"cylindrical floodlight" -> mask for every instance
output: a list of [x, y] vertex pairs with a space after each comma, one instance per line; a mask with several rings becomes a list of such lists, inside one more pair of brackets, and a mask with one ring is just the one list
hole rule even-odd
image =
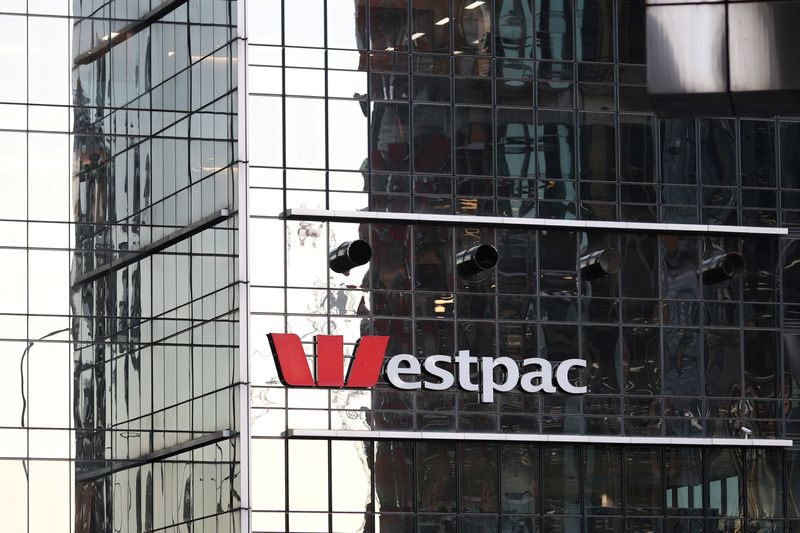
[[594, 281], [610, 275], [617, 274], [621, 269], [623, 261], [623, 257], [618, 250], [612, 248], [608, 248], [585, 255], [580, 260], [580, 265], [582, 276], [585, 281]]
[[705, 284], [716, 284], [731, 279], [739, 278], [743, 274], [745, 267], [745, 262], [743, 256], [737, 252], [728, 252], [703, 261], [702, 266], [703, 280]]
[[498, 252], [494, 246], [487, 244], [481, 244], [464, 251], [459, 252], [456, 256], [456, 267], [460, 276], [468, 277], [491, 269], [495, 267], [498, 261]]
[[329, 253], [329, 266], [332, 271], [339, 273], [346, 273], [356, 267], [366, 264], [371, 259], [372, 251], [370, 246], [366, 241], [360, 240], [353, 240], [341, 244]]

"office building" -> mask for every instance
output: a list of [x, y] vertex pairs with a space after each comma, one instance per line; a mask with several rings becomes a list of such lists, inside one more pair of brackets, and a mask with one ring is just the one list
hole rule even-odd
[[9, 531], [98, 533], [115, 532], [669, 532], [800, 531], [800, 456], [795, 448], [800, 408], [800, 247], [796, 241], [800, 203], [800, 121], [790, 118], [656, 117], [647, 94], [644, 2], [629, 0], [9, 0], [0, 7], [0, 55], [13, 82], [0, 88], [0, 133], [6, 175], [0, 220], [0, 344], [4, 354], [0, 466], [7, 489], [0, 505]]

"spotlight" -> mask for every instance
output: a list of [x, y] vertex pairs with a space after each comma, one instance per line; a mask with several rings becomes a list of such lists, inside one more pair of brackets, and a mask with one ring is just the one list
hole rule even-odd
[[703, 280], [705, 284], [716, 284], [731, 279], [739, 278], [743, 273], [745, 268], [745, 264], [743, 256], [737, 252], [728, 252], [703, 261], [702, 266]]
[[366, 264], [371, 258], [372, 251], [370, 245], [366, 242], [362, 240], [353, 240], [341, 244], [329, 253], [329, 266], [332, 271], [339, 273], [347, 273], [354, 268]]
[[456, 267], [460, 276], [468, 277], [491, 269], [495, 267], [498, 261], [498, 252], [494, 246], [487, 244], [481, 244], [467, 250], [459, 252], [456, 256]]
[[584, 281], [594, 281], [610, 275], [617, 274], [621, 269], [623, 258], [619, 251], [612, 248], [608, 248], [588, 254], [580, 258], [580, 267]]

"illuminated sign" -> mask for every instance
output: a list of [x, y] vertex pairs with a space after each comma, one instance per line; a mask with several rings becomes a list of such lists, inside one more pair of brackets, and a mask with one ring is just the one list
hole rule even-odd
[[[480, 402], [493, 403], [495, 392], [508, 392], [518, 387], [529, 393], [554, 393], [558, 390], [571, 394], [584, 394], [588, 388], [570, 383], [569, 374], [573, 368], [586, 368], [586, 360], [570, 359], [554, 364], [543, 358], [529, 358], [519, 362], [509, 357], [473, 357], [469, 350], [460, 350], [456, 356], [432, 355], [420, 361], [411, 354], [398, 354], [388, 359], [385, 370], [386, 382], [401, 390], [446, 390], [456, 386], [464, 391], [480, 392]], [[345, 377], [343, 340], [341, 336], [320, 335], [315, 338], [317, 350], [316, 367], [316, 382], [312, 376], [300, 338], [293, 334], [268, 334], [280, 381], [289, 387], [370, 388], [377, 384], [389, 338], [384, 336], [364, 336], [356, 344], [353, 360]], [[471, 379], [476, 370], [479, 377], [476, 383]]]

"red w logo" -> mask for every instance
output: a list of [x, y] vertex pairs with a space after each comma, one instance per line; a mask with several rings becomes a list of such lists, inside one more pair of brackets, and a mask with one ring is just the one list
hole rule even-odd
[[295, 334], [283, 334], [271, 333], [268, 337], [275, 359], [280, 381], [287, 386], [306, 387], [329, 387], [370, 388], [377, 383], [378, 378], [389, 339], [387, 336], [364, 336], [356, 343], [353, 360], [349, 367], [346, 379], [343, 375], [344, 363], [343, 336], [320, 335], [315, 337], [317, 357], [316, 385], [311, 373], [300, 338]]

